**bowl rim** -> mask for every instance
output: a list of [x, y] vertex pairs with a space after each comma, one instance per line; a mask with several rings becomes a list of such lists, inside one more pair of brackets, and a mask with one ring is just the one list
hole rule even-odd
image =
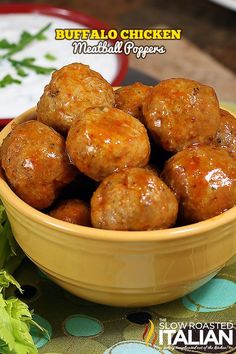
[[[54, 218], [32, 207], [19, 198], [13, 191], [2, 176], [0, 174], [0, 198], [4, 199], [28, 218], [42, 225], [45, 225], [51, 229], [61, 232], [62, 231], [73, 236], [93, 240], [128, 243], [145, 242], [166, 242], [175, 240], [186, 239], [191, 235], [191, 237], [198, 237], [205, 233], [226, 225], [232, 224], [233, 221], [236, 221], [236, 206], [212, 218], [189, 225], [159, 230], [135, 231], [125, 231], [100, 229], [91, 227], [72, 224]], [[4, 127], [4, 128], [0, 133], [0, 146], [2, 141], [17, 120], [23, 117], [26, 121], [35, 115], [35, 106], [14, 119]]]

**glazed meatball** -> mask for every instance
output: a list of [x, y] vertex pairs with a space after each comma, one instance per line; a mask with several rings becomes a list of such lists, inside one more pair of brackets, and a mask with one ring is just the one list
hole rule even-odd
[[144, 85], [141, 83], [137, 82], [131, 85], [122, 87], [115, 91], [115, 105], [116, 107], [133, 116], [143, 122], [142, 105], [144, 99], [146, 95], [149, 91], [151, 87], [149, 86]]
[[82, 118], [75, 121], [70, 130], [66, 141], [67, 151], [71, 160], [78, 169], [83, 173], [96, 181], [100, 181], [112, 173], [125, 167], [143, 167], [148, 163], [150, 152], [150, 145], [146, 129], [141, 122], [119, 109], [106, 107], [87, 109]]
[[30, 121], [17, 125], [6, 138], [3, 143], [1, 149], [1, 162], [7, 178], [12, 188], [21, 199], [33, 207], [40, 209], [46, 208], [52, 204], [62, 187], [72, 181], [76, 173], [74, 168], [70, 163], [69, 159], [65, 151], [65, 142], [62, 136], [49, 127], [38, 121]]
[[73, 121], [78, 118], [87, 108], [105, 105], [110, 106], [114, 105], [114, 93], [110, 84], [98, 73], [92, 70], [86, 65], [75, 63], [63, 67], [59, 70], [53, 73], [50, 83], [46, 86], [43, 94], [37, 106], [37, 119], [47, 125], [52, 127], [60, 133], [67, 133]]
[[219, 129], [217, 133], [216, 138], [217, 145], [228, 150], [236, 159], [236, 118], [228, 112], [222, 109], [220, 111], [220, 124]]
[[233, 207], [236, 203], [236, 163], [226, 150], [211, 146], [193, 146], [174, 155], [166, 164], [162, 176], [167, 185], [174, 191], [179, 201], [179, 215], [181, 220], [187, 223], [193, 223], [213, 217]]
[[215, 138], [219, 125], [220, 114], [219, 111], [219, 104], [214, 90], [210, 87], [194, 81], [185, 79], [177, 78], [179, 79], [171, 79], [162, 81], [149, 92], [146, 97], [143, 104], [143, 112], [145, 119], [145, 123], [156, 142], [162, 146], [167, 151], [177, 152], [195, 143], [209, 143]]
[[105, 178], [93, 195], [91, 202], [91, 215], [92, 225], [97, 228], [116, 230], [134, 230], [132, 231], [144, 230], [163, 229], [174, 225], [178, 210], [178, 204], [174, 194], [158, 176], [152, 169], [144, 168], [128, 168], [113, 174]]
[[49, 215], [60, 220], [75, 224], [86, 226], [90, 226], [90, 209], [88, 205], [84, 202], [78, 199], [69, 199], [61, 202], [59, 205], [49, 212]]

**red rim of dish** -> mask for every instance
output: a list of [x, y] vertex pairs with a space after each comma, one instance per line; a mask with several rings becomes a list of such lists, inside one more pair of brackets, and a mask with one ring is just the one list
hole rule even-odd
[[[0, 14], [23, 13], [38, 13], [44, 15], [48, 15], [65, 19], [72, 21], [77, 22], [87, 27], [97, 29], [104, 29], [108, 30], [109, 26], [101, 21], [87, 15], [74, 10], [67, 9], [55, 7], [43, 4], [17, 3], [6, 3], [0, 5]], [[128, 66], [128, 58], [125, 54], [121, 53], [122, 54], [117, 54], [119, 67], [118, 72], [115, 78], [111, 84], [114, 86], [119, 86], [119, 85], [125, 76]], [[9, 118], [3, 119], [0, 118], [0, 125], [1, 127], [7, 124], [13, 118]], [[112, 42], [113, 43], [117, 42], [114, 39]]]

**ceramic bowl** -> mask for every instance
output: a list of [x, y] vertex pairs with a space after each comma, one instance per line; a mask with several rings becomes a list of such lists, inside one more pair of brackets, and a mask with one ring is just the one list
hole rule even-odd
[[[171, 301], [188, 293], [201, 286], [215, 275], [236, 253], [236, 207], [231, 209], [216, 217], [191, 225], [163, 230], [139, 232], [114, 231], [104, 230], [70, 224], [53, 218], [34, 209], [21, 200], [11, 189], [2, 176], [0, 180], [0, 196], [6, 208], [15, 238], [28, 257], [55, 282], [68, 291], [80, 297], [96, 302], [110, 305], [123, 306], [146, 306]], [[35, 118], [35, 109], [31, 109], [14, 120], [5, 127], [0, 134], [0, 146], [5, 136], [11, 131], [13, 125]]]

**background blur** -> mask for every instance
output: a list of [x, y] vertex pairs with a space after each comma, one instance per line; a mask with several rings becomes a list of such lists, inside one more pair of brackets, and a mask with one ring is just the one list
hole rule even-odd
[[[119, 0], [115, 1], [103, 0], [98, 1], [84, 0], [59, 0], [39, 1], [35, 0], [28, 3], [45, 3], [49, 5], [67, 8], [82, 12], [106, 22], [110, 27], [123, 28], [144, 28], [164, 26], [183, 29], [183, 39], [179, 41], [169, 41], [165, 43], [157, 43], [166, 45], [167, 55], [153, 55], [144, 60], [138, 60], [130, 55], [130, 68], [141, 71], [153, 78], [158, 79], [181, 76], [196, 79], [208, 83], [215, 87], [220, 98], [224, 100], [236, 101], [236, 12], [207, 0], [199, 0], [195, 1], [183, 0], [170, 1], [164, 0]], [[236, 8], [236, 0], [230, 1], [235, 3]]]

